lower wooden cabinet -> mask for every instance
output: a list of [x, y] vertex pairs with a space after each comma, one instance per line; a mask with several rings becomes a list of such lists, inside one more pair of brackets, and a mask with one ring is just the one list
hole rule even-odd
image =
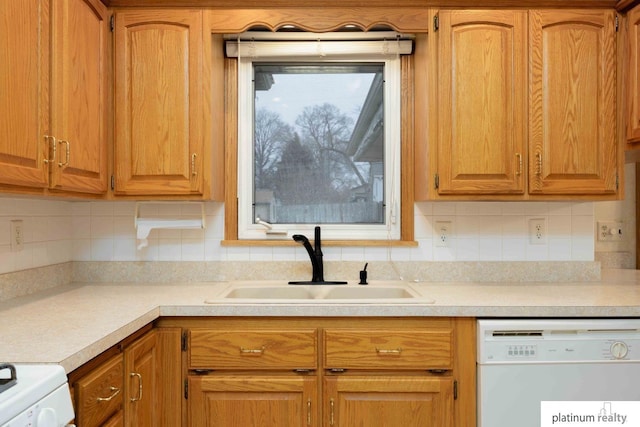
[[111, 357], [96, 368], [78, 380], [73, 384], [75, 401], [76, 424], [80, 426], [92, 427], [105, 425], [116, 426], [123, 426], [123, 396], [124, 366], [122, 353]]
[[105, 426], [112, 427], [175, 427], [181, 425], [182, 420], [181, 411], [181, 330], [177, 328], [146, 329], [143, 334], [136, 334], [70, 374], [69, 379], [73, 392], [77, 425], [83, 427]]
[[438, 378], [419, 376], [400, 376], [369, 375], [365, 376], [338, 376], [326, 377], [323, 384], [325, 408], [324, 415], [324, 425], [342, 427], [362, 426], [373, 427], [396, 427], [419, 426], [450, 427], [454, 426], [453, 413], [453, 381], [452, 377]]
[[182, 327], [185, 336], [186, 362], [183, 369], [185, 424], [194, 427], [301, 427], [308, 426], [425, 427], [475, 427], [475, 323], [473, 319], [441, 318], [372, 318], [364, 319], [342, 318], [206, 318], [188, 319], [160, 319], [162, 327]]
[[189, 425], [194, 426], [236, 427], [299, 426], [319, 426], [317, 415], [317, 378], [313, 376], [287, 375], [214, 375], [196, 376], [190, 375], [188, 381], [188, 399]]
[[[102, 427], [119, 427], [124, 426], [124, 411], [120, 410], [122, 411], [119, 411], [102, 425]], [[80, 425], [82, 424], [77, 424]]]

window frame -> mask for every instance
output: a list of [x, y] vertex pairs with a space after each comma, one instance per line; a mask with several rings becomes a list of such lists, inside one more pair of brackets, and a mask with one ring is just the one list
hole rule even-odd
[[[401, 149], [400, 158], [401, 234], [399, 240], [340, 240], [322, 239], [325, 246], [380, 246], [384, 247], [393, 246], [416, 247], [417, 243], [414, 238], [415, 167], [414, 167], [416, 126], [414, 114], [423, 109], [416, 106], [414, 97], [416, 70], [415, 71], [416, 58], [415, 54], [401, 57], [401, 112]], [[237, 58], [225, 57], [223, 63], [225, 81], [224, 90], [225, 107], [224, 124], [225, 187], [224, 192], [224, 239], [220, 242], [224, 246], [293, 246], [297, 244], [290, 239], [266, 239], [254, 240], [238, 238], [237, 168], [238, 126], [238, 106], [238, 76], [237, 72], [238, 64]], [[427, 117], [421, 117], [422, 122], [426, 121]]]
[[[238, 117], [252, 117], [251, 121], [238, 122], [238, 167], [237, 171], [238, 195], [238, 240], [256, 240], [280, 238], [290, 239], [291, 234], [311, 234], [315, 225], [321, 225], [323, 229], [323, 236], [331, 240], [342, 240], [349, 241], [369, 239], [373, 240], [396, 241], [401, 239], [401, 216], [399, 212], [403, 203], [400, 196], [401, 118], [401, 67], [399, 55], [371, 54], [348, 59], [325, 56], [306, 56], [262, 58], [259, 54], [255, 57], [241, 57], [238, 61]], [[253, 67], [254, 63], [315, 63], [319, 64], [336, 63], [370, 63], [383, 64], [385, 83], [383, 89], [385, 124], [384, 170], [385, 178], [385, 201], [384, 224], [274, 224], [272, 231], [255, 222], [253, 216], [254, 176], [253, 163], [254, 100], [255, 92], [253, 84]]]

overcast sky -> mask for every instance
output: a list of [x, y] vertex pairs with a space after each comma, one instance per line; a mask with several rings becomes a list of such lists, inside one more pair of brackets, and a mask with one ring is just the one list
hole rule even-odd
[[274, 83], [269, 91], [257, 91], [256, 102], [256, 109], [265, 108], [280, 114], [284, 121], [293, 126], [297, 117], [305, 107], [329, 103], [335, 105], [344, 113], [352, 117], [355, 123], [368, 92], [374, 74], [274, 74]]

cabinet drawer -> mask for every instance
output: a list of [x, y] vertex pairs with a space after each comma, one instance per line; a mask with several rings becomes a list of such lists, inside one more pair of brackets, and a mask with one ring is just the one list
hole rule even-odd
[[230, 330], [192, 329], [190, 333], [189, 354], [189, 369], [317, 369], [317, 351], [316, 353], [317, 329], [304, 329], [269, 331], [261, 330]]
[[85, 427], [102, 426], [104, 422], [121, 410], [123, 402], [123, 392], [124, 364], [122, 354], [118, 354], [87, 375], [78, 380], [75, 385], [76, 401], [76, 419], [77, 425]]
[[325, 329], [324, 334], [324, 352], [325, 368], [364, 369], [452, 369], [452, 330], [369, 330], [347, 329]]

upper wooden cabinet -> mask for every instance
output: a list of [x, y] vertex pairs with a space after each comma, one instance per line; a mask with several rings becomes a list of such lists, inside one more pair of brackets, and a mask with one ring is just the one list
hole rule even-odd
[[105, 193], [106, 185], [106, 8], [97, 0], [42, 0], [34, 1], [6, 0], [0, 6], [0, 47], [0, 115], [4, 118], [0, 122], [0, 183], [31, 188], [43, 188], [88, 193]]
[[463, 193], [468, 194], [522, 194], [525, 190], [523, 164], [526, 154], [526, 23], [527, 11], [476, 10], [440, 11], [440, 22], [439, 89], [442, 93], [439, 104], [439, 127], [438, 154], [439, 194]]
[[44, 0], [25, 2], [21, 0], [5, 0], [0, 3], [0, 77], [0, 146], [0, 182], [7, 184], [32, 187], [46, 187], [48, 183], [48, 168], [44, 161], [48, 156], [48, 145], [43, 136], [48, 132], [49, 120], [48, 114], [49, 68], [49, 0]]
[[586, 194], [599, 195], [617, 192], [618, 148], [616, 138], [616, 43], [615, 12], [610, 10], [534, 10], [529, 12], [529, 70], [530, 74], [529, 123], [529, 192], [535, 194]]
[[[440, 27], [430, 45], [437, 54], [437, 78], [430, 83], [431, 93], [437, 93], [438, 111], [429, 113], [432, 122], [437, 122], [437, 131], [428, 134], [437, 138], [437, 146], [429, 146], [434, 180], [434, 190], [419, 191], [416, 198], [501, 198], [505, 200], [518, 200], [544, 198], [617, 198], [620, 154], [616, 137], [616, 45], [615, 12], [611, 10], [445, 10], [438, 12]], [[416, 50], [416, 61], [435, 58]], [[424, 159], [416, 158], [416, 170], [423, 169]], [[421, 180], [425, 174], [415, 174]]]
[[629, 42], [627, 75], [628, 89], [626, 90], [628, 110], [627, 119], [627, 139], [629, 143], [635, 144], [640, 143], [640, 6], [636, 6], [635, 8], [628, 12], [627, 17], [628, 38]]
[[117, 12], [115, 16], [115, 151], [114, 155], [115, 193], [129, 195], [198, 195], [203, 193], [205, 171], [203, 171], [204, 151], [202, 124], [204, 119], [202, 94], [203, 88], [202, 68], [203, 50], [202, 10], [175, 9], [152, 10], [146, 9]]
[[53, 34], [53, 56], [51, 72], [53, 77], [51, 106], [51, 135], [57, 138], [56, 147], [56, 158], [51, 167], [51, 187], [60, 190], [100, 193], [106, 192], [107, 159], [106, 140], [107, 94], [107, 50], [108, 28], [106, 21], [107, 11], [98, 0], [65, 0], [54, 2], [54, 21], [59, 24], [52, 26]]

